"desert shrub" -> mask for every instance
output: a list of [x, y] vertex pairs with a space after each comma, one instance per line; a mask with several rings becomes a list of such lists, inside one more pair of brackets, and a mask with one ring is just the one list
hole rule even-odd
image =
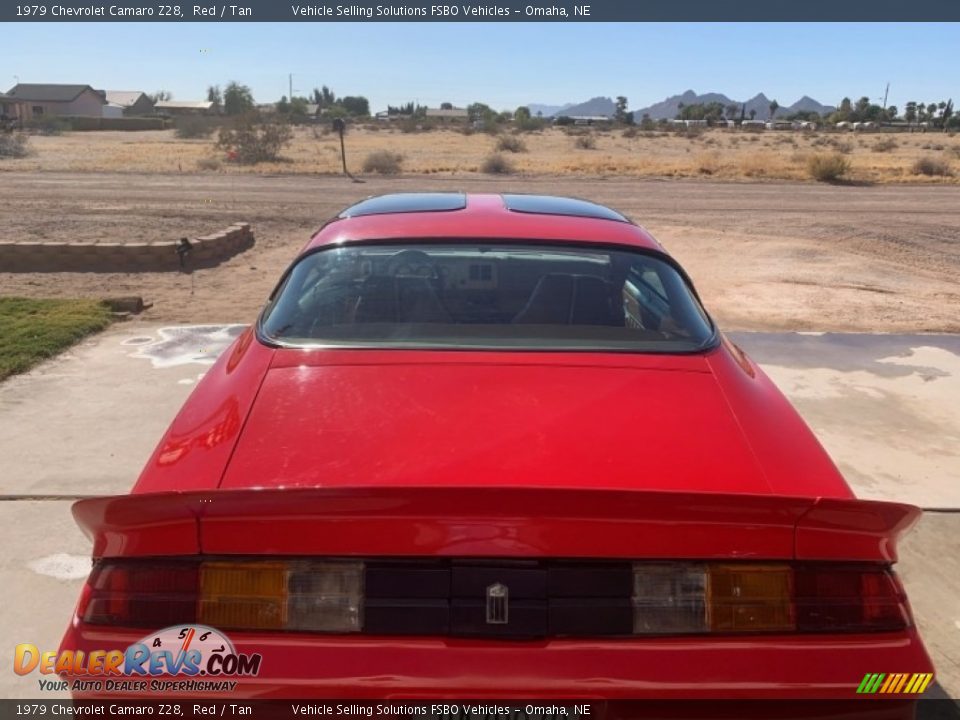
[[18, 132], [0, 134], [0, 158], [21, 158], [29, 155], [28, 136], [24, 133]]
[[211, 158], [202, 158], [197, 161], [197, 168], [201, 170], [217, 171], [221, 169], [222, 165], [219, 159], [215, 158]]
[[596, 140], [592, 135], [584, 134], [576, 137], [574, 141], [574, 146], [579, 149], [584, 149], [591, 150], [596, 149]]
[[639, 132], [638, 128], [636, 126], [628, 127], [622, 131], [621, 135], [623, 138], [630, 139], [634, 138], [638, 136]]
[[175, 118], [174, 122], [175, 136], [183, 139], [206, 138], [212, 135], [218, 123], [216, 118], [200, 116], [184, 116]]
[[913, 174], [929, 176], [937, 176], [944, 177], [953, 175], [949, 164], [946, 160], [927, 156], [917, 159], [912, 165], [911, 170]]
[[518, 153], [527, 151], [527, 146], [521, 138], [509, 135], [502, 135], [498, 140], [496, 147], [497, 151], [506, 152]]
[[252, 164], [279, 159], [281, 150], [292, 140], [293, 133], [289, 125], [277, 123], [259, 123], [250, 118], [240, 119], [234, 127], [221, 127], [216, 145], [218, 149], [226, 150], [230, 159], [243, 164]]
[[696, 140], [701, 138], [705, 132], [704, 128], [696, 126], [680, 128], [673, 133], [677, 137], [685, 138], [689, 140]]
[[848, 154], [852, 152], [854, 148], [852, 143], [848, 141], [843, 141], [835, 139], [831, 139], [827, 144], [831, 146], [838, 153]]
[[716, 151], [710, 151], [698, 155], [695, 159], [694, 166], [698, 173], [706, 175], [712, 175], [719, 171], [721, 165], [720, 160], [720, 154]]
[[521, 132], [540, 132], [550, 123], [544, 118], [533, 117], [531, 118], [521, 119], [514, 122], [516, 129]]
[[896, 149], [898, 146], [897, 142], [892, 138], [878, 139], [872, 146], [872, 150], [876, 152], [889, 152]]
[[483, 173], [492, 174], [510, 174], [515, 171], [513, 165], [509, 159], [499, 153], [495, 153], [490, 155], [485, 159], [480, 168]]
[[398, 153], [392, 152], [388, 150], [376, 150], [367, 155], [362, 166], [363, 172], [368, 173], [377, 173], [385, 175], [394, 175], [400, 173], [402, 168], [403, 156]]
[[808, 174], [814, 179], [821, 182], [837, 182], [850, 172], [851, 165], [849, 160], [839, 153], [831, 154], [815, 154], [810, 156], [807, 161]]
[[946, 152], [956, 158], [960, 158], [960, 145], [956, 145], [948, 148]]

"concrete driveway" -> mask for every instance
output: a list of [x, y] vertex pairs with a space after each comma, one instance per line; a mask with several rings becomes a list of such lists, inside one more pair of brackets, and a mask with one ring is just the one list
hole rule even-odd
[[[160, 327], [131, 322], [118, 325], [28, 373], [0, 383], [0, 542], [6, 550], [0, 557], [0, 583], [14, 589], [0, 618], [0, 633], [9, 652], [16, 643], [31, 642], [45, 649], [55, 649], [89, 567], [89, 546], [68, 515], [71, 500], [81, 496], [127, 492], [173, 416], [204, 371], [243, 328], [235, 325]], [[960, 336], [755, 333], [733, 333], [731, 337], [764, 367], [810, 424], [860, 497], [910, 502], [931, 510], [901, 547], [900, 572], [908, 588], [917, 620], [937, 667], [941, 688], [952, 697], [960, 697], [960, 401]], [[23, 698], [40, 696], [35, 680], [0, 672], [0, 697]]]

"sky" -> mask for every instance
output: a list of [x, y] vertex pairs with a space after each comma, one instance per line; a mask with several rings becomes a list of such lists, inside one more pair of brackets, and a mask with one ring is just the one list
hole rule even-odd
[[787, 106], [806, 94], [825, 104], [836, 104], [845, 96], [881, 101], [889, 81], [889, 104], [902, 108], [908, 100], [938, 101], [952, 97], [960, 102], [960, 73], [956, 73], [960, 24], [840, 23], [305, 23], [18, 23], [14, 33], [8, 23], [0, 72], [0, 91], [18, 82], [78, 83], [109, 90], [169, 91], [179, 100], [205, 99], [207, 86], [236, 80], [250, 87], [257, 102], [272, 102], [287, 94], [291, 73], [295, 96], [325, 84], [338, 95], [366, 95], [374, 112], [413, 100], [432, 107], [448, 101], [459, 107], [479, 100], [501, 110], [531, 103], [560, 104], [583, 101], [596, 96], [626, 96], [633, 110], [685, 91], [720, 92], [742, 102], [761, 92]]

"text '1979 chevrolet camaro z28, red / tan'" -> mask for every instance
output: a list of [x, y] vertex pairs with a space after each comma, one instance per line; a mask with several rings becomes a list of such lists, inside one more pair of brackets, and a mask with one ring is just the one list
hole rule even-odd
[[[258, 320], [218, 359], [180, 411], [129, 495], [79, 501], [74, 516], [93, 542], [94, 566], [60, 649], [79, 651], [129, 647], [167, 627], [182, 655], [195, 633], [237, 653], [219, 668], [240, 678], [231, 697], [497, 697], [854, 699], [866, 672], [930, 673], [932, 669], [893, 566], [897, 539], [920, 515], [909, 505], [858, 500], [800, 417], [755, 363], [716, 329], [683, 270], [645, 230], [613, 210], [583, 200], [518, 194], [410, 193], [371, 198], [349, 208], [317, 232], [283, 276]], [[151, 670], [175, 677], [172, 655]], [[199, 674], [209, 678], [219, 672], [203, 661]]]

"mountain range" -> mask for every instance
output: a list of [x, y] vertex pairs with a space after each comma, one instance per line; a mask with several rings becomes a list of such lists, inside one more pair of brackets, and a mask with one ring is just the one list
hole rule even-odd
[[[697, 94], [691, 89], [681, 94], [669, 97], [662, 101], [649, 106], [633, 110], [635, 120], [639, 122], [645, 113], [653, 120], [674, 118], [679, 113], [681, 106], [718, 102], [726, 106], [735, 105], [739, 108], [745, 104], [746, 117], [754, 109], [757, 119], [767, 119], [769, 115], [769, 106], [771, 101], [763, 92], [745, 101], [732, 99], [722, 93], [711, 93]], [[616, 108], [613, 99], [606, 97], [595, 97], [585, 102], [559, 105], [531, 104], [527, 106], [535, 117], [541, 111], [543, 117], [591, 115], [612, 117]], [[836, 109], [832, 106], [824, 105], [806, 95], [789, 106], [780, 107], [775, 113], [775, 117], [782, 117], [799, 111], [816, 112], [822, 115], [827, 114]]]

